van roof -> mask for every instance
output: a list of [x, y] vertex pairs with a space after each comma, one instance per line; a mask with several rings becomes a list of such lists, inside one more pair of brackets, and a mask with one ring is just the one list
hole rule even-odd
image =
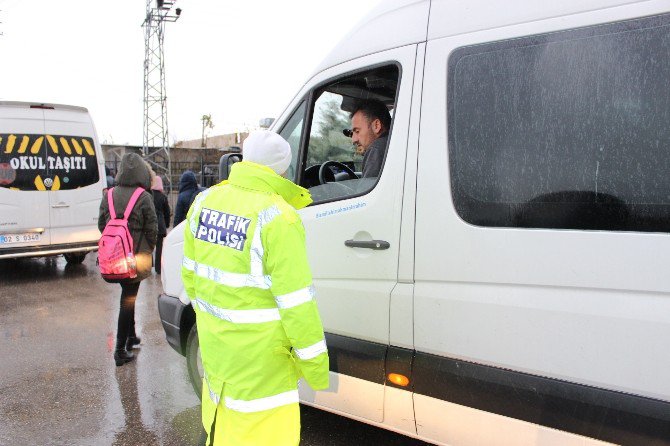
[[312, 75], [332, 66], [370, 54], [389, 49], [425, 41], [427, 35], [430, 0], [384, 0], [355, 25], [345, 37], [338, 43], [318, 66]]
[[52, 108], [56, 110], [71, 111], [77, 111], [81, 112], [88, 113], [88, 109], [84, 107], [78, 106], [59, 104], [48, 103], [34, 102], [10, 101], [0, 101], [0, 107], [5, 106], [23, 108], [28, 108], [32, 106], [48, 107]]
[[[644, 3], [645, 7], [642, 13], [647, 15], [667, 11], [667, 3], [660, 1], [636, 0], [599, 0], [592, 2], [575, 1], [563, 2], [539, 2], [535, 0], [509, 0], [505, 2], [490, 0], [384, 0], [354, 26], [317, 67], [310, 77], [326, 69], [347, 61], [378, 52], [411, 44], [472, 32], [487, 30], [519, 23], [562, 17], [598, 9], [613, 9], [624, 5], [640, 9], [639, 5]], [[567, 25], [567, 21], [555, 25], [556, 30]]]
[[[597, 10], [605, 10], [625, 7], [635, 11], [635, 14], [648, 15], [667, 11], [667, 2], [640, 0], [612, 0], [551, 2], [532, 0], [508, 0], [503, 2], [488, 0], [433, 0], [430, 9], [430, 23], [428, 31], [427, 40], [432, 40], [467, 33], [490, 30], [501, 27], [550, 19], [562, 18], [572, 15]], [[575, 26], [575, 21], [561, 20], [543, 28], [543, 32], [563, 29], [567, 27]], [[401, 28], [396, 27], [393, 31], [397, 32]]]

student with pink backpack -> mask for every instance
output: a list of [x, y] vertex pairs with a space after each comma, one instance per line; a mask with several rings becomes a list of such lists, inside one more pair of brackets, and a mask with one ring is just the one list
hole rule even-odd
[[[134, 153], [129, 153], [122, 158], [116, 178], [116, 187], [109, 189], [103, 197], [100, 206], [98, 226], [103, 235], [100, 240], [99, 249], [100, 270], [106, 281], [121, 283], [121, 295], [114, 356], [117, 367], [134, 360], [132, 349], [141, 342], [136, 334], [134, 317], [135, 303], [141, 281], [151, 274], [152, 254], [157, 238], [157, 219], [152, 196], [149, 192], [151, 185], [151, 176], [149, 167], [141, 157]], [[110, 216], [110, 199], [116, 215]], [[124, 233], [126, 224], [129, 238]]]

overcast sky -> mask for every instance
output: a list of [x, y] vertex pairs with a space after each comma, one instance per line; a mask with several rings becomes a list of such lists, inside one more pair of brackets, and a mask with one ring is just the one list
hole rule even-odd
[[[356, 22], [372, 9], [381, 0], [339, 0], [335, 2], [308, 0], [177, 0], [175, 6], [183, 10], [179, 21], [165, 25], [165, 56], [170, 142], [201, 138], [201, 115], [211, 113], [215, 128], [208, 133], [216, 135], [255, 126], [260, 118], [278, 116], [317, 65]], [[0, 100], [49, 102], [84, 106], [91, 111], [101, 142], [142, 145], [143, 125], [143, 83], [144, 33], [141, 27], [146, 11], [146, 0], [101, 1], [97, 0], [0, 0]]]

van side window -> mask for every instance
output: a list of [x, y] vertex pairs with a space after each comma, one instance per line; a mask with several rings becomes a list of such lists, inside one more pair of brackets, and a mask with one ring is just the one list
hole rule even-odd
[[[313, 102], [307, 147], [301, 158], [302, 170], [298, 179], [300, 185], [309, 189], [315, 203], [342, 199], [367, 193], [373, 188], [382, 173], [389, 139], [399, 80], [399, 68], [395, 65], [388, 65], [342, 77], [316, 90], [313, 95]], [[377, 114], [384, 118], [376, 119]]]
[[288, 169], [287, 178], [293, 181], [296, 181], [297, 166], [298, 162], [298, 157], [306, 107], [306, 104], [303, 100], [287, 121], [279, 133], [290, 145], [292, 154], [291, 163]]
[[68, 190], [95, 184], [99, 181], [97, 158], [93, 139], [88, 137], [60, 135], [25, 134], [5, 134], [0, 134], [0, 187], [24, 191]]
[[654, 17], [463, 48], [454, 51], [448, 61], [448, 150], [453, 200], [458, 214], [469, 223], [482, 226], [656, 232], [670, 232], [670, 97], [667, 93], [670, 76], [670, 14]]

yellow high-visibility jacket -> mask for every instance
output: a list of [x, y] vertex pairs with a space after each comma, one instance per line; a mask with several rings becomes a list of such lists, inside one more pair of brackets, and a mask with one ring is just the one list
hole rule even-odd
[[[312, 201], [307, 190], [278, 175], [267, 167], [244, 161], [232, 166], [230, 179], [199, 194], [188, 213], [184, 235], [183, 282], [195, 310], [202, 360], [205, 372], [202, 403], [203, 426], [209, 432], [216, 416], [215, 444], [256, 444], [273, 445], [296, 444], [299, 440], [299, 419], [297, 381], [302, 376], [314, 390], [328, 388], [329, 362], [322, 325], [317, 309], [306, 252], [304, 227], [296, 211]], [[218, 423], [224, 415], [225, 430]], [[282, 432], [286, 432], [286, 441], [282, 440]]]

